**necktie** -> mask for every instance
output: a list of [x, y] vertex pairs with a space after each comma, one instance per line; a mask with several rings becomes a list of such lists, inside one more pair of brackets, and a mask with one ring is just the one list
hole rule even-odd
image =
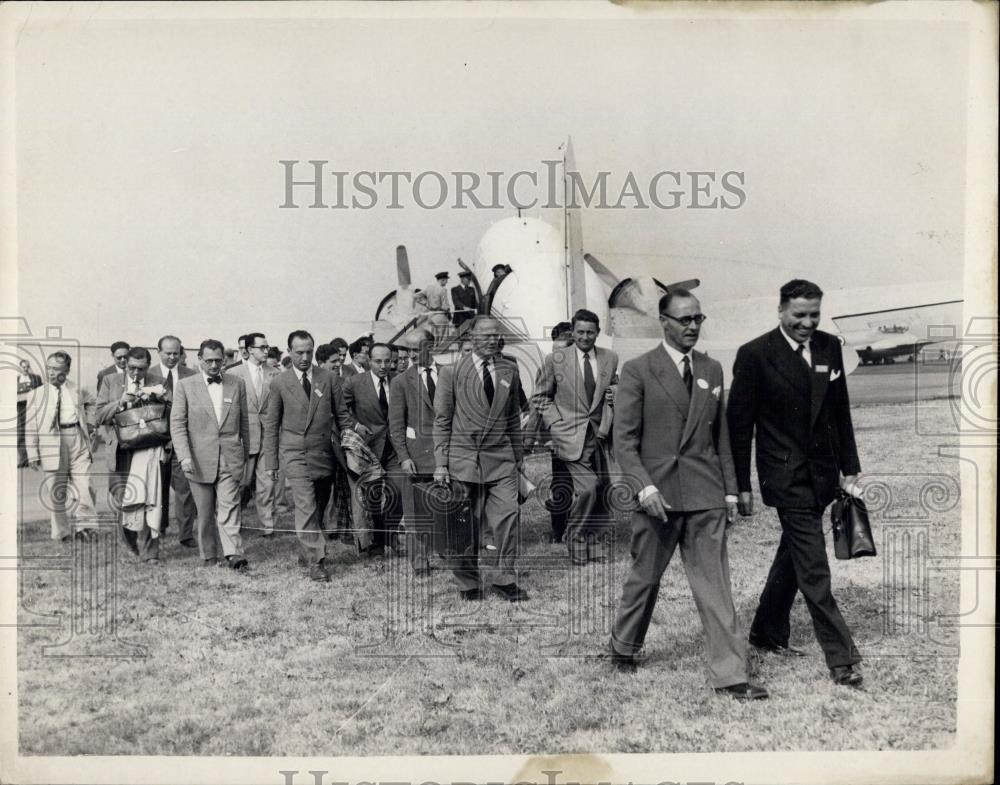
[[800, 343], [797, 348], [796, 352], [801, 360], [808, 366], [811, 364], [806, 360], [804, 353], [805, 349], [805, 344]]
[[207, 382], [209, 385], [214, 384], [222, 384], [222, 377], [207, 377]]
[[493, 380], [490, 371], [490, 367], [489, 360], [485, 360], [482, 365], [483, 375], [483, 384], [485, 395], [489, 405], [492, 406], [495, 390]]
[[262, 391], [262, 369], [258, 366], [252, 366], [254, 377], [254, 388], [256, 397], [259, 399]]
[[686, 353], [682, 358], [683, 370], [683, 381], [690, 396], [692, 390], [692, 381], [693, 379], [691, 371], [690, 358]]
[[589, 353], [584, 353], [584, 385], [585, 399], [588, 405], [592, 404], [596, 389], [596, 385]]
[[379, 403], [383, 416], [387, 416], [388, 412], [388, 402], [385, 387], [385, 380], [380, 377], [379, 384]]
[[435, 398], [436, 386], [432, 376], [432, 369], [428, 366], [425, 370], [426, 386], [431, 403], [433, 404]]
[[167, 376], [165, 380], [164, 385], [168, 392], [172, 394], [173, 390], [173, 386], [172, 369], [168, 369]]
[[51, 428], [53, 430], [57, 429], [61, 423], [61, 386], [57, 386], [57, 390], [56, 405]]
[[311, 400], [311, 385], [307, 374], [304, 373], [302, 376], [302, 386], [308, 401]]

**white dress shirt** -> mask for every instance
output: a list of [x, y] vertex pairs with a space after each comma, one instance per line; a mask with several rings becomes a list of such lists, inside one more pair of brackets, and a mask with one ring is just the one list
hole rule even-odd
[[[377, 398], [379, 394], [379, 385], [383, 380], [373, 371], [369, 371], [368, 373], [373, 382], [376, 395]], [[389, 391], [390, 387], [390, 381], [387, 377], [384, 381], [384, 385], [386, 400], [389, 401], [390, 397]]]
[[427, 389], [427, 380], [426, 371], [430, 368], [431, 374], [431, 378], [435, 385], [435, 390], [438, 383], [438, 371], [436, 365], [432, 363], [430, 366], [418, 366], [418, 375], [422, 382], [423, 386]]
[[810, 341], [801, 344], [786, 333], [783, 326], [779, 324], [779, 329], [782, 335], [788, 343], [793, 352], [797, 352], [800, 345], [804, 347], [802, 354], [802, 356], [806, 363], [811, 368], [812, 366]]
[[[57, 400], [59, 401], [59, 412], [58, 425], [69, 425], [79, 423], [79, 415], [77, 407], [77, 394], [71, 382], [67, 381], [62, 386], [62, 391], [61, 396], [57, 398], [59, 394], [57, 386], [49, 384], [50, 389], [49, 394], [54, 407]], [[53, 416], [56, 410], [53, 407]]]
[[212, 401], [218, 423], [222, 425], [223, 391], [223, 387], [222, 383], [215, 383], [209, 384], [207, 375], [202, 373], [204, 383], [206, 384], [209, 396]]

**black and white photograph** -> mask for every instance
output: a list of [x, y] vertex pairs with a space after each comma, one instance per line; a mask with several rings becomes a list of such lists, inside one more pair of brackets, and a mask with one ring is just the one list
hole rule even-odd
[[254, 2], [11, 2], [0, 4], [0, 535], [2, 783], [396, 783], [986, 783], [993, 782], [997, 339], [997, 3], [612, 3]]

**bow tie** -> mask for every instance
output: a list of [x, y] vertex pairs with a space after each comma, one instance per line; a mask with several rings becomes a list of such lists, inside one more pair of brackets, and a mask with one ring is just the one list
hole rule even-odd
[[221, 377], [215, 378], [211, 377], [207, 377], [207, 382], [209, 385], [214, 384], [222, 384], [222, 379]]

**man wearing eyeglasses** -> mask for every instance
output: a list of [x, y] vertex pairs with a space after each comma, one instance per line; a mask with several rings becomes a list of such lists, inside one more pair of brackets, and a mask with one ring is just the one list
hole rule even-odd
[[639, 509], [634, 513], [631, 548], [633, 563], [624, 587], [611, 641], [612, 659], [619, 672], [634, 672], [657, 599], [661, 576], [678, 546], [705, 635], [710, 685], [718, 692], [740, 701], [768, 698], [765, 688], [749, 682], [745, 641], [732, 600], [725, 530], [737, 514], [736, 478], [725, 419], [722, 368], [718, 362], [695, 350], [704, 318], [698, 300], [687, 289], [675, 288], [659, 300], [659, 320], [665, 338], [659, 346], [624, 365], [615, 401], [614, 443], [616, 456], [623, 473], [638, 495]]
[[267, 364], [267, 357], [270, 348], [264, 333], [253, 332], [245, 336], [245, 345], [247, 353], [247, 361], [232, 368], [229, 372], [243, 380], [247, 395], [249, 436], [247, 461], [243, 486], [248, 489], [244, 494], [242, 502], [245, 507], [251, 495], [249, 488], [251, 484], [255, 485], [254, 495], [257, 521], [264, 538], [271, 538], [274, 534], [275, 500], [275, 482], [267, 472], [261, 459], [263, 438], [263, 415], [267, 405], [271, 380], [278, 372]]

